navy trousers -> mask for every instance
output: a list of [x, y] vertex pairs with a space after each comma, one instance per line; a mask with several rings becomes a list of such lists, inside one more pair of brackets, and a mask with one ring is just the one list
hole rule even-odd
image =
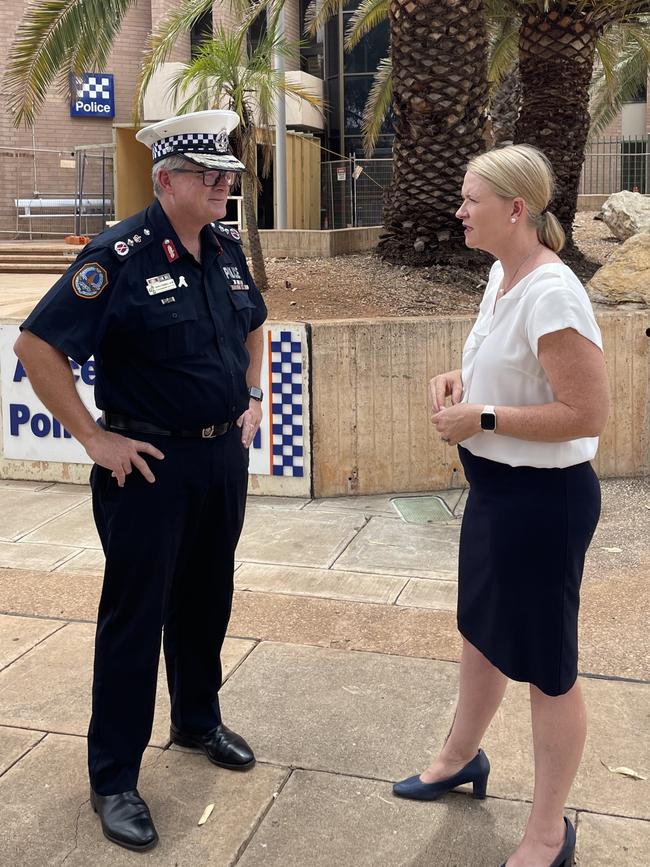
[[231, 610], [233, 587], [234, 555], [244, 519], [248, 471], [248, 451], [241, 445], [241, 431], [236, 427], [223, 436], [209, 440], [141, 436], [166, 454], [163, 461], [144, 455], [157, 480], [149, 484], [135, 468], [121, 489], [106, 469], [95, 465], [91, 472], [94, 517], [107, 560], [96, 634], [91, 720], [88, 737], [89, 776], [93, 790], [104, 796], [136, 788], [142, 755], [151, 735], [162, 633], [173, 724], [181, 729], [196, 734], [211, 732], [221, 721], [218, 697], [221, 680], [220, 654]]

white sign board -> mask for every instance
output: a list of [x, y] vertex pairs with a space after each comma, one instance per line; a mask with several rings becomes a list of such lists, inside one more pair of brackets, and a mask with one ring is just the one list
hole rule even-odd
[[[306, 476], [305, 463], [304, 404], [307, 380], [306, 371], [307, 346], [304, 326], [265, 326], [261, 384], [264, 392], [262, 425], [251, 447], [249, 471], [254, 474], [301, 477]], [[25, 461], [49, 461], [67, 463], [92, 463], [82, 446], [69, 434], [35, 395], [22, 365], [13, 352], [13, 345], [19, 334], [18, 325], [0, 325], [0, 362], [3, 441], [3, 458]], [[74, 361], [70, 361], [77, 389], [82, 401], [94, 418], [98, 419], [101, 414], [94, 402], [95, 362], [91, 359], [81, 367]]]

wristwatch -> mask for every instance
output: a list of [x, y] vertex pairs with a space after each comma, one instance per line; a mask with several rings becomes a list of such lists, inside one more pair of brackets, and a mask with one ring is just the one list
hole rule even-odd
[[485, 405], [481, 413], [480, 420], [481, 431], [495, 432], [497, 425], [497, 419], [494, 405]]
[[251, 399], [262, 402], [263, 398], [263, 392], [261, 388], [254, 386], [248, 386], [248, 393]]

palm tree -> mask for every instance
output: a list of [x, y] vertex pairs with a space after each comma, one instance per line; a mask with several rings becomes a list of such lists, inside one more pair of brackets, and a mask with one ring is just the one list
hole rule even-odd
[[[645, 82], [650, 61], [650, 3], [639, 0], [485, 0], [489, 39], [490, 124], [487, 131], [493, 144], [506, 140], [526, 141], [536, 144], [548, 154], [558, 178], [558, 190], [553, 207], [571, 240], [578, 186], [588, 131], [597, 132], [611, 120], [623, 102]], [[392, 96], [393, 76], [392, 56], [381, 62], [366, 107], [364, 122], [366, 151], [372, 150]], [[345, 44], [350, 49], [372, 27], [387, 16], [394, 5], [390, 0], [362, 0], [351, 20]], [[311, 8], [311, 30], [319, 27], [345, 0], [314, 1]], [[437, 15], [437, 7], [428, 14]], [[524, 68], [525, 82], [519, 66]]]
[[[393, 177], [384, 205], [384, 230], [377, 249], [381, 255], [392, 261], [424, 262], [441, 261], [445, 254], [464, 247], [463, 232], [455, 216], [466, 163], [484, 148], [483, 134], [486, 121], [488, 88], [486, 75], [487, 39], [483, 0], [364, 0], [352, 18], [346, 44], [351, 47], [376, 23], [388, 16], [390, 32], [390, 58], [380, 64], [365, 113], [365, 149], [373, 147], [386, 110], [390, 103], [394, 118]], [[314, 0], [305, 24], [313, 33], [346, 0]]]
[[[277, 37], [277, 17], [280, 6], [276, 2], [269, 16], [266, 35], [253, 50], [247, 44], [247, 21], [232, 33], [218, 26], [213, 38], [200, 48], [195, 58], [183, 68], [173, 85], [175, 96], [185, 98], [180, 111], [227, 105], [240, 115], [243, 123], [234, 135], [234, 146], [248, 170], [244, 176], [243, 196], [255, 281], [262, 290], [268, 286], [254, 208], [254, 197], [259, 185], [256, 163], [256, 143], [259, 137], [263, 145], [264, 160], [263, 171], [269, 167], [271, 151], [270, 126], [272, 122], [274, 99], [281, 94], [292, 94], [316, 105], [320, 104], [313, 94], [288, 82], [272, 68], [272, 52], [288, 55], [296, 49]], [[72, 77], [87, 68], [101, 68], [106, 62], [125, 15], [136, 0], [41, 0], [27, 9], [11, 50], [4, 85], [14, 123], [31, 125], [46, 99], [51, 85], [56, 84], [61, 95], [69, 96]], [[148, 41], [137, 94], [136, 119], [147, 87], [154, 73], [167, 58], [179, 36], [189, 31], [212, 6], [212, 0], [182, 0]], [[242, 9], [250, 10], [250, 2], [240, 0]]]
[[515, 128], [514, 141], [534, 144], [545, 152], [552, 164], [558, 181], [555, 199], [551, 206], [564, 228], [570, 242], [577, 203], [577, 193], [590, 127], [590, 92], [598, 46], [609, 70], [607, 43], [602, 40], [612, 28], [630, 27], [638, 31], [643, 43], [647, 49], [647, 28], [650, 23], [650, 3], [645, 0], [499, 0], [503, 10], [519, 20], [518, 37], [519, 70], [521, 85], [521, 105]]

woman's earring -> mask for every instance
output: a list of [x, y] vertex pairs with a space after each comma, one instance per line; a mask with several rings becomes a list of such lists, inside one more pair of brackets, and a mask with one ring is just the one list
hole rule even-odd
[[510, 220], [510, 222], [514, 224], [515, 222], [516, 224], [516, 219], [515, 217], [511, 217]]

